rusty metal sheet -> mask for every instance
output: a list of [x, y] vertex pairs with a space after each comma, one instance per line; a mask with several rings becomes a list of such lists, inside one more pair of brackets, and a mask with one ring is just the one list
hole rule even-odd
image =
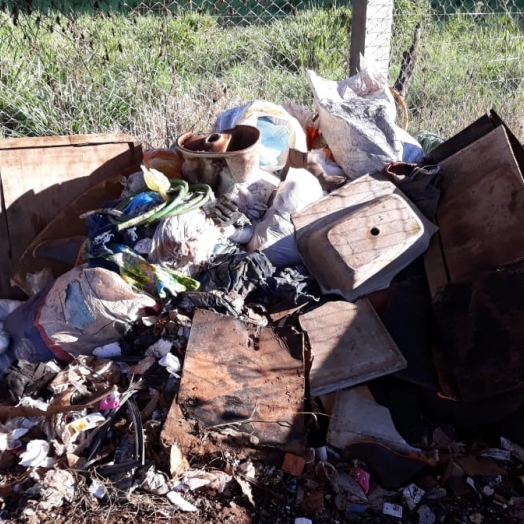
[[303, 413], [304, 386], [303, 362], [292, 358], [283, 342], [279, 339], [271, 328], [262, 328], [258, 333], [238, 319], [205, 310], [197, 310], [194, 317], [183, 368], [178, 401], [184, 412], [207, 429], [229, 427], [255, 436], [261, 445], [280, 446], [295, 441], [302, 441], [304, 436]]
[[338, 301], [329, 302], [299, 317], [300, 325], [308, 334], [313, 359], [309, 376], [310, 392], [311, 396], [320, 396], [404, 369], [408, 364], [367, 299], [363, 299], [353, 303]]

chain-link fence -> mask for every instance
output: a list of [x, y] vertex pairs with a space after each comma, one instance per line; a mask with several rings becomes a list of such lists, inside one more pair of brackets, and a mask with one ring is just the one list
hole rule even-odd
[[[0, 2], [0, 137], [107, 132], [127, 132], [139, 139], [146, 147], [170, 145], [178, 135], [190, 129], [206, 133], [222, 110], [259, 98], [280, 104], [293, 103], [312, 110], [313, 103], [305, 72], [308, 68], [327, 78], [340, 79], [348, 77], [353, 10], [351, 3], [319, 0], [146, 0], [4, 0]], [[523, 0], [476, 2], [465, 0], [384, 0], [385, 9], [393, 11], [389, 79], [404, 95], [409, 109], [410, 130], [429, 130], [449, 137], [493, 106], [519, 135], [523, 72], [520, 57], [523, 50], [522, 27], [524, 8]], [[384, 26], [366, 46], [377, 44]]]
[[520, 138], [524, 138], [523, 116], [524, 42], [523, 28], [524, 18], [524, 2], [520, 0], [490, 0], [481, 2], [469, 0], [395, 0], [395, 7], [390, 74], [390, 79], [393, 84], [399, 79], [401, 66], [414, 57], [412, 79], [406, 83], [407, 91], [406, 98], [414, 128], [431, 130], [446, 136], [459, 130], [477, 118], [488, 109], [495, 108]]

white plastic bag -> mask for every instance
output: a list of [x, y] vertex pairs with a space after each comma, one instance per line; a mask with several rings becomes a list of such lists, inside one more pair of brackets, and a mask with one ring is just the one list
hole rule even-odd
[[424, 153], [420, 145], [411, 135], [395, 124], [396, 111], [395, 102], [385, 79], [368, 64], [363, 61], [363, 68], [358, 74], [339, 82], [324, 79], [312, 71], [308, 71], [308, 76], [319, 115], [322, 134], [332, 153], [335, 160], [349, 178], [356, 178], [382, 169], [393, 161], [418, 162], [423, 159]]
[[226, 241], [223, 237], [223, 231], [207, 218], [204, 210], [198, 209], [188, 213], [171, 217], [160, 222], [155, 231], [152, 241], [148, 258], [150, 262], [161, 264], [167, 267], [181, 271], [191, 276], [196, 275], [202, 268], [202, 264], [208, 261], [213, 254], [216, 245]]
[[295, 244], [295, 230], [289, 214], [280, 214], [274, 209], [270, 209], [265, 215], [262, 221], [255, 226], [254, 234], [247, 247], [248, 252], [259, 250], [263, 252], [274, 266], [292, 266], [301, 263], [301, 258]]
[[317, 179], [305, 169], [290, 168], [286, 178], [279, 186], [272, 205], [261, 221], [255, 225], [254, 234], [247, 246], [249, 252], [259, 250], [263, 252], [274, 266], [293, 266], [301, 263], [301, 258], [295, 243], [295, 230], [290, 215], [299, 211], [323, 197], [323, 191]]
[[273, 201], [272, 208], [282, 214], [286, 213], [292, 214], [300, 211], [309, 205], [323, 197], [323, 192], [320, 184], [317, 178], [305, 169], [290, 168], [286, 178], [278, 187], [276, 194]]

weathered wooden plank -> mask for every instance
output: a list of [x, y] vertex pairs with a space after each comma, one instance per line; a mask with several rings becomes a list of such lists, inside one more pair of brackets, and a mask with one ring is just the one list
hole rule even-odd
[[405, 368], [407, 363], [368, 300], [364, 299], [353, 303], [338, 301], [329, 302], [299, 317], [300, 325], [307, 333], [310, 342], [313, 359], [309, 376], [310, 392], [311, 396], [320, 396], [376, 378]]
[[441, 342], [434, 347], [434, 358], [440, 384], [445, 393], [464, 401], [476, 401], [496, 396], [524, 386], [522, 351], [524, 340], [521, 297], [524, 293], [522, 274], [522, 262], [524, 256], [524, 182], [514, 149], [519, 144], [511, 143], [505, 126], [500, 121], [498, 126], [469, 145], [442, 161], [441, 199], [437, 213], [437, 222], [439, 226], [438, 242], [433, 243], [426, 256], [426, 266], [436, 317], [441, 333]]
[[125, 134], [89, 134], [85, 135], [53, 136], [31, 137], [4, 139], [0, 139], [0, 150], [31, 149], [42, 147], [66, 147], [72, 145], [80, 146], [83, 145], [104, 144], [117, 143], [136, 143], [135, 139], [129, 135]]
[[257, 333], [235, 318], [203, 310], [197, 310], [194, 317], [186, 354], [178, 397], [178, 401], [185, 413], [206, 428], [222, 428], [228, 426], [255, 436], [262, 445], [279, 446], [303, 439], [303, 422], [302, 418], [304, 391], [303, 363], [292, 358], [285, 345], [275, 334], [271, 328], [263, 328]]
[[46, 240], [59, 240], [86, 234], [85, 221], [79, 218], [81, 214], [87, 211], [98, 208], [105, 202], [118, 198], [122, 192], [121, 178], [139, 169], [138, 163], [122, 171], [118, 171], [95, 185], [86, 191], [58, 213], [33, 240], [18, 259], [13, 264], [12, 281], [28, 295], [30, 291], [26, 279], [26, 273], [35, 273], [45, 268], [50, 268], [55, 278], [71, 269], [71, 265], [64, 262], [36, 257], [34, 250]]
[[2, 243], [9, 246], [9, 251], [5, 249], [0, 260], [0, 297], [12, 297], [14, 292], [9, 283], [13, 266], [20, 258], [27, 247], [35, 237], [51, 220], [56, 214], [95, 184], [110, 177], [132, 165], [138, 166], [141, 159], [142, 153], [140, 145], [127, 135], [94, 135], [91, 143], [89, 134], [76, 137], [48, 137], [0, 140], [0, 174], [4, 198], [1, 221], [7, 223], [7, 231], [0, 231]]

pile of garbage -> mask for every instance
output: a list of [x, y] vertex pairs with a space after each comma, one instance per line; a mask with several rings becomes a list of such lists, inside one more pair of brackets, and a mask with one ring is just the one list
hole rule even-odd
[[[446, 142], [428, 133], [416, 139], [395, 124], [395, 102], [385, 80], [368, 68], [340, 83], [308, 73], [317, 112], [258, 100], [224, 112], [207, 134], [184, 133], [170, 149], [145, 150], [141, 171], [124, 178], [121, 198], [84, 210], [86, 237], [43, 242], [35, 251], [38, 256], [70, 263], [70, 270], [55, 277], [48, 271], [27, 276], [28, 301], [0, 300], [0, 461], [2, 518], [41, 522], [50, 511], [115, 507], [147, 495], [162, 518], [192, 514], [190, 522], [230, 521], [285, 522], [403, 522], [431, 524], [453, 518], [466, 523], [521, 522], [524, 514], [524, 428], [523, 277], [524, 149], [494, 110]], [[211, 514], [208, 501], [223, 500], [221, 516]]]

